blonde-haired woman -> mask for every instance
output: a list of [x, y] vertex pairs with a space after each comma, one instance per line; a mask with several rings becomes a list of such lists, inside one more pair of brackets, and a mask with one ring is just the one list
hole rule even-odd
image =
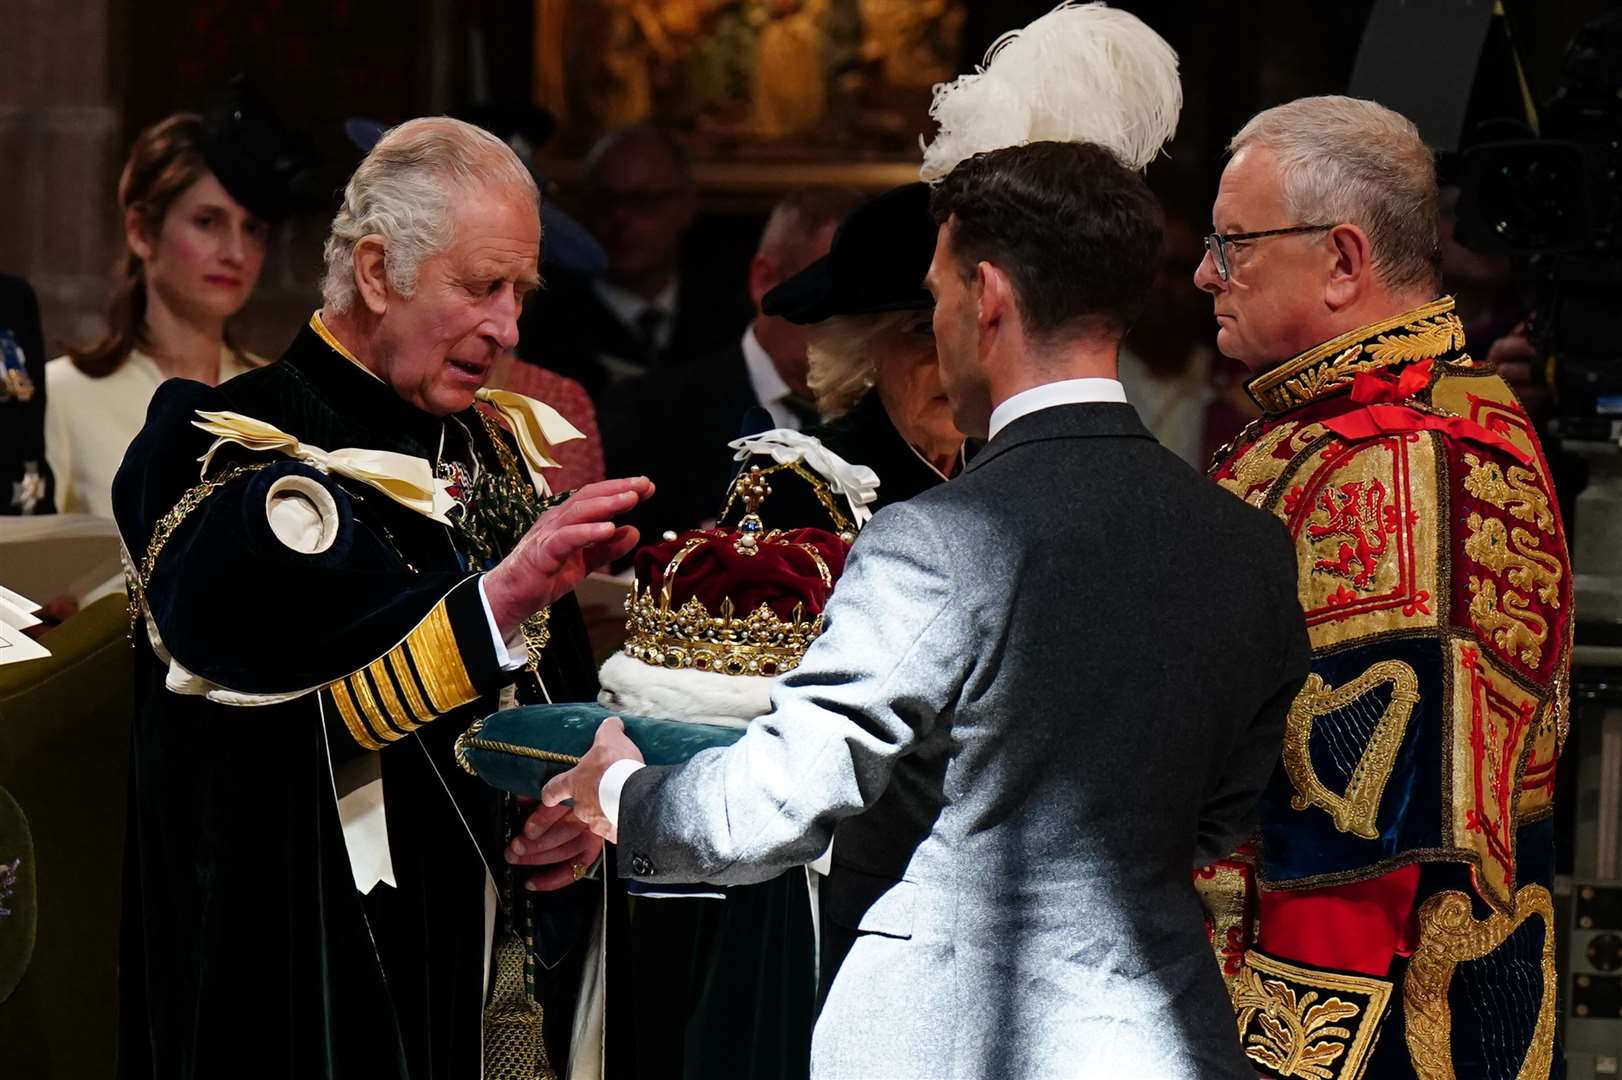
[[133, 144], [117, 188], [125, 245], [116, 267], [103, 336], [47, 364], [46, 448], [58, 486], [58, 510], [112, 516], [111, 481], [161, 382], [179, 376], [215, 385], [264, 362], [232, 344], [226, 323], [245, 306], [258, 281], [265, 255], [268, 222], [285, 214], [292, 194], [286, 178], [260, 160], [270, 145], [269, 121], [243, 103], [203, 116], [178, 113], [142, 131]]
[[[953, 424], [951, 408], [942, 386], [932, 327], [933, 300], [923, 284], [934, 250], [937, 228], [928, 210], [928, 186], [918, 182], [888, 191], [852, 213], [836, 232], [829, 254], [765, 296], [763, 310], [809, 327], [809, 384], [823, 423], [802, 433], [771, 432], [743, 441], [742, 472], [758, 466], [770, 490], [757, 510], [766, 528], [822, 528], [852, 535], [877, 507], [913, 497], [955, 475], [962, 465], [964, 438]], [[808, 436], [838, 458], [832, 478], [815, 460], [818, 451], [795, 455]], [[747, 510], [736, 485], [728, 494], [721, 520], [734, 525]]]

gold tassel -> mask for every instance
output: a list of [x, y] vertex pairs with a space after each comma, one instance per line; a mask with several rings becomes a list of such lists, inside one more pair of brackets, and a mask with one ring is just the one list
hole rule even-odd
[[558, 1075], [549, 1060], [542, 1037], [543, 1009], [528, 990], [525, 970], [527, 949], [522, 941], [504, 922], [499, 929], [492, 956], [493, 980], [491, 998], [484, 1011], [483, 1043], [484, 1080], [558, 1080]]

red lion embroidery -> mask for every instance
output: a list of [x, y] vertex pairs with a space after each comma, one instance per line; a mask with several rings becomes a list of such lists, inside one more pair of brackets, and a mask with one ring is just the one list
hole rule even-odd
[[1319, 509], [1327, 516], [1327, 524], [1308, 524], [1307, 535], [1313, 542], [1335, 537], [1347, 538], [1339, 547], [1336, 558], [1315, 560], [1315, 570], [1350, 579], [1356, 588], [1366, 588], [1373, 584], [1381, 558], [1388, 548], [1389, 535], [1396, 530], [1395, 508], [1385, 506], [1387, 490], [1378, 479], [1353, 481], [1322, 491], [1318, 499]]

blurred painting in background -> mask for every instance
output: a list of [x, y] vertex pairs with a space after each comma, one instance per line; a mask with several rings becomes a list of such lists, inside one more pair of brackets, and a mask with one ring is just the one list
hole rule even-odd
[[927, 129], [931, 86], [956, 75], [967, 5], [963, 0], [535, 0], [536, 98], [563, 120], [562, 146], [575, 149], [604, 129], [651, 120], [686, 134], [698, 160], [742, 157], [788, 161], [918, 161], [918, 134]]

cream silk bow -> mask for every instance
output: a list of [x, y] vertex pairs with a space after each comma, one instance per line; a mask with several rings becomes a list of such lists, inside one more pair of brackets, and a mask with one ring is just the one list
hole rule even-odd
[[354, 448], [327, 451], [307, 444], [273, 426], [237, 413], [197, 410], [202, 419], [193, 425], [218, 437], [200, 459], [204, 475], [214, 455], [225, 445], [234, 444], [259, 452], [279, 452], [310, 465], [323, 472], [337, 474], [367, 484], [393, 500], [441, 524], [451, 524], [446, 512], [458, 504], [448, 492], [449, 482], [435, 477], [431, 464], [423, 458], [393, 452]]
[[829, 449], [817, 439], [795, 430], [779, 428], [732, 441], [727, 445], [737, 451], [734, 456], [737, 461], [744, 461], [753, 454], [767, 454], [778, 464], [800, 461], [826, 479], [832, 492], [845, 497], [850, 506], [854, 522], [860, 527], [873, 516], [869, 504], [875, 500], [880, 479], [870, 467], [850, 463]]
[[543, 497], [551, 494], [550, 488], [540, 469], [560, 467], [551, 449], [559, 443], [585, 438], [583, 434], [553, 408], [535, 399], [507, 390], [488, 388], [476, 391], [476, 400], [488, 404], [500, 414], [515, 437], [534, 487]]
[[[540, 472], [541, 468], [556, 468], [560, 465], [551, 452], [553, 445], [586, 437], [553, 408], [535, 399], [507, 390], [484, 388], [476, 391], [476, 400], [489, 404], [503, 418], [518, 442], [525, 465], [535, 489], [544, 497], [551, 494], [550, 487]], [[325, 343], [347, 361], [374, 379], [383, 380], [365, 365], [327, 329], [318, 311], [311, 316], [310, 326]]]

